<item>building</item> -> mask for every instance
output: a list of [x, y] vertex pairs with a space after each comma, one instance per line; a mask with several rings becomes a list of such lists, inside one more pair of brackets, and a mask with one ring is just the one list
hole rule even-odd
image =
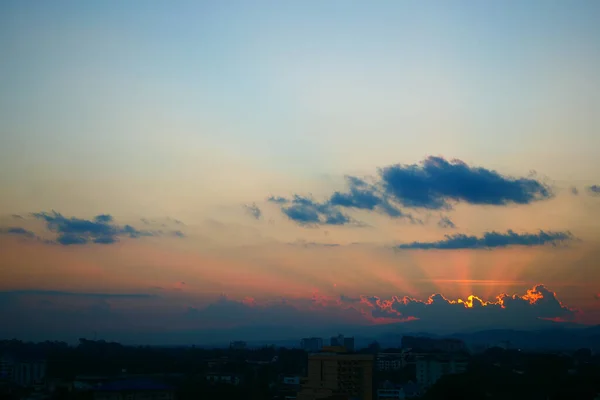
[[8, 356], [4, 356], [0, 357], [0, 380], [8, 381], [12, 382], [13, 376], [14, 365], [15, 363], [14, 359]]
[[345, 347], [349, 353], [354, 351], [354, 337], [350, 337], [346, 338], [341, 334], [336, 335], [338, 336], [331, 337], [330, 342], [330, 346], [335, 347]]
[[206, 377], [207, 382], [214, 384], [225, 384], [237, 386], [241, 383], [241, 377], [235, 374], [223, 373], [208, 373]]
[[164, 384], [145, 379], [124, 379], [105, 383], [93, 391], [93, 400], [146, 400], [150, 399], [163, 400], [172, 400], [176, 397], [174, 388]]
[[0, 380], [8, 381], [22, 387], [30, 387], [43, 382], [46, 375], [46, 360], [28, 359], [19, 359], [6, 356], [0, 358]]
[[283, 384], [286, 385], [299, 385], [300, 383], [300, 376], [292, 375], [286, 375], [288, 376], [283, 376], [282, 381]]
[[343, 346], [346, 348], [348, 352], [353, 352], [355, 348], [355, 346], [354, 337], [350, 337], [348, 338], [344, 338], [343, 342]]
[[416, 361], [416, 377], [419, 385], [424, 388], [428, 388], [437, 382], [443, 375], [463, 373], [466, 371], [468, 361], [463, 357], [455, 357], [444, 355], [426, 355], [424, 356], [420, 356]]
[[418, 398], [420, 397], [422, 393], [419, 385], [412, 382], [407, 383], [402, 385], [396, 384], [391, 383], [390, 381], [385, 381], [377, 390], [377, 399], [382, 400], [401, 399], [399, 400]]
[[462, 340], [449, 338], [437, 339], [427, 337], [403, 336], [402, 339], [402, 349], [411, 349], [415, 352], [448, 352], [446, 353], [465, 352], [467, 349], [465, 344]]
[[24, 387], [30, 387], [36, 384], [40, 384], [44, 381], [46, 374], [46, 360], [30, 360], [28, 361], [23, 361], [16, 363], [13, 372], [13, 381], [18, 385]]
[[301, 348], [306, 351], [309, 352], [317, 352], [321, 350], [323, 346], [323, 339], [321, 338], [316, 337], [313, 337], [309, 338], [305, 338], [301, 339]]
[[396, 371], [401, 369], [407, 365], [407, 353], [404, 352], [400, 353], [380, 353], [377, 355], [376, 366], [377, 370], [382, 371]]
[[344, 352], [344, 347], [326, 347], [323, 352], [309, 355], [308, 364], [308, 373], [297, 396], [297, 400], [309, 400], [324, 399], [336, 396], [361, 400], [373, 400], [373, 386], [372, 388], [374, 359], [373, 355], [361, 354], [349, 354]]

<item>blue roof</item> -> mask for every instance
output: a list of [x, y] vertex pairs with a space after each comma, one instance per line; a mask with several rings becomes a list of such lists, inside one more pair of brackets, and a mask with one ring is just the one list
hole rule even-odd
[[101, 391], [137, 391], [168, 390], [172, 390], [172, 387], [168, 385], [147, 379], [124, 379], [110, 382], [103, 384], [96, 390]]

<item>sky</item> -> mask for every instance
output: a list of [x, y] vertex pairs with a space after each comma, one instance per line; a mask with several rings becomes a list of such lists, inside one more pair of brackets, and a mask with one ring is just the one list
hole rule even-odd
[[7, 1], [0, 2], [0, 243], [0, 337], [71, 340], [80, 337], [158, 343], [253, 337], [275, 339], [307, 335], [418, 329], [437, 333], [500, 328], [533, 329], [552, 323], [600, 324], [600, 111], [600, 3], [591, 0], [565, 1], [546, 0], [489, 2], [457, 1], [241, 1]]

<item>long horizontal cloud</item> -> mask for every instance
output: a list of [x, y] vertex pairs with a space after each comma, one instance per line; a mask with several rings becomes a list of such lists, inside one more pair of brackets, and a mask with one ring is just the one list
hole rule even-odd
[[185, 234], [180, 230], [170, 231], [166, 232], [161, 230], [140, 230], [130, 225], [119, 225], [114, 222], [114, 218], [108, 214], [102, 214], [98, 215], [92, 219], [85, 219], [73, 217], [66, 217], [55, 211], [47, 212], [32, 213], [31, 215], [36, 219], [44, 221], [47, 229], [57, 234], [56, 239], [52, 240], [45, 239], [39, 236], [34, 232], [21, 227], [13, 226], [4, 228], [0, 226], [0, 234], [12, 235], [25, 237], [31, 239], [36, 239], [44, 243], [51, 244], [58, 244], [67, 246], [72, 245], [82, 245], [91, 243], [100, 244], [113, 244], [118, 242], [121, 237], [138, 238], [149, 236], [161, 236], [166, 235], [176, 237], [185, 237]]
[[484, 233], [482, 237], [463, 235], [465, 234], [445, 235], [445, 239], [434, 242], [415, 242], [397, 245], [397, 249], [421, 249], [425, 250], [436, 249], [444, 250], [455, 249], [484, 249], [513, 246], [540, 246], [548, 244], [557, 245], [574, 239], [573, 235], [569, 232], [565, 232], [539, 231], [538, 233], [529, 233], [519, 234], [510, 230], [505, 233], [501, 233], [493, 231]]
[[55, 211], [49, 213], [43, 212], [33, 214], [34, 217], [45, 221], [48, 229], [58, 234], [57, 243], [64, 245], [78, 245], [90, 243], [105, 244], [112, 244], [119, 241], [119, 237], [124, 236], [131, 238], [139, 238], [145, 236], [155, 236], [153, 232], [139, 230], [130, 225], [120, 226], [114, 223], [112, 216], [107, 214], [97, 215], [94, 219], [89, 220], [72, 217], [68, 218]]
[[[393, 297], [389, 299], [362, 296], [359, 303], [368, 305], [374, 318], [380, 318], [404, 320], [414, 318], [421, 320], [436, 321], [441, 324], [445, 324], [455, 321], [460, 321], [466, 329], [469, 325], [494, 325], [508, 327], [518, 324], [524, 324], [539, 319], [544, 319], [558, 321], [570, 321], [576, 316], [576, 310], [567, 307], [558, 300], [556, 294], [548, 289], [543, 285], [537, 285], [522, 295], [499, 294], [494, 301], [485, 301], [475, 296], [470, 296], [465, 300], [450, 300], [439, 294], [434, 294], [424, 301], [408, 297]], [[356, 299], [345, 298], [345, 302], [356, 303]]]
[[[454, 203], [462, 202], [470, 204], [503, 206], [510, 204], [527, 204], [553, 197], [552, 189], [540, 181], [532, 178], [506, 176], [495, 171], [476, 166], [470, 166], [460, 160], [448, 161], [441, 157], [430, 156], [418, 164], [398, 164], [379, 168], [377, 176], [367, 180], [352, 176], [347, 177], [348, 190], [343, 192], [337, 191], [324, 201], [307, 203], [306, 198], [296, 195], [292, 199], [270, 196], [268, 200], [281, 206], [281, 210], [292, 220], [301, 224], [327, 223], [327, 214], [333, 212], [343, 215], [338, 209], [358, 209], [378, 212], [393, 218], [406, 218], [414, 222], [420, 222], [400, 208], [431, 209], [451, 209]], [[336, 225], [351, 222], [350, 217], [334, 219]]]
[[21, 227], [8, 227], [6, 228], [0, 228], [0, 234], [5, 234], [9, 235], [22, 236], [29, 238], [33, 238], [36, 236], [35, 233], [29, 230], [25, 229]]

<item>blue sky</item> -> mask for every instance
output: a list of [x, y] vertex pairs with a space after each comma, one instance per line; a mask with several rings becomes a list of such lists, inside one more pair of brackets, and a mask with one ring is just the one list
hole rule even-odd
[[[216, 293], [227, 292], [231, 301], [270, 301], [282, 297], [307, 300], [317, 291], [333, 305], [340, 296], [411, 296], [425, 302], [434, 291], [455, 300], [475, 294], [493, 303], [500, 293], [523, 296], [537, 285], [584, 312], [583, 321], [599, 321], [595, 264], [600, 234], [598, 192], [591, 189], [599, 184], [600, 112], [600, 3], [593, 1], [382, 1], [375, 3], [352, 1], [107, 1], [5, 1], [0, 4], [0, 245], [0, 289], [27, 297], [27, 292], [144, 293], [158, 286], [169, 291], [162, 306], [199, 309]], [[287, 203], [267, 201], [268, 196], [287, 198]], [[39, 215], [61, 220], [57, 226]]]

